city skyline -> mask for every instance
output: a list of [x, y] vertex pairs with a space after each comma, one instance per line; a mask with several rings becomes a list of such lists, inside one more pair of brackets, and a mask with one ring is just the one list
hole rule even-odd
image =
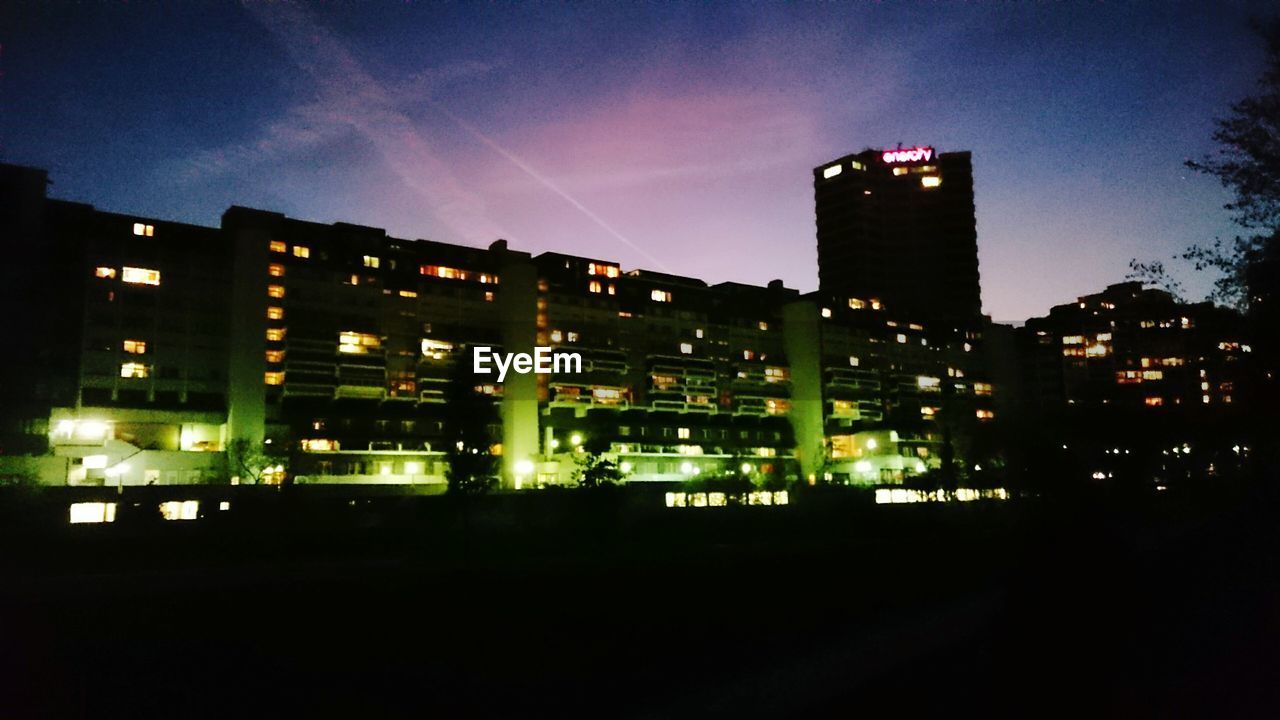
[[[1129, 258], [1165, 258], [1187, 245], [1232, 232], [1217, 183], [1187, 172], [1181, 162], [1209, 150], [1212, 118], [1252, 86], [1239, 66], [1261, 64], [1244, 20], [1260, 6], [1242, 3], [1219, 15], [1186, 5], [1155, 14], [1135, 8], [947, 10], [923, 17], [886, 8], [780, 10], [744, 15], [686, 10], [674, 16], [616, 7], [601, 11], [533, 8], [496, 18], [477, 11], [390, 7], [367, 13], [261, 4], [172, 15], [139, 8], [78, 8], [69, 18], [46, 9], [12, 8], [6, 26], [25, 30], [4, 44], [6, 112], [0, 126], [4, 160], [48, 168], [57, 182], [50, 195], [91, 202], [101, 208], [211, 225], [232, 204], [278, 209], [290, 216], [382, 226], [394, 235], [481, 246], [500, 236], [522, 249], [615, 258], [627, 266], [761, 285], [776, 277], [805, 292], [817, 286], [810, 169], [829, 158], [900, 142], [973, 152], [984, 311], [999, 320], [1021, 320], [1123, 278]], [[419, 43], [414, 32], [437, 29], [443, 37], [475, 37], [471, 45]], [[1236, 32], [1191, 33], [1211, 20]], [[1194, 281], [1189, 294], [1207, 291], [1207, 282]], [[980, 49], [999, 39], [999, 56]], [[945, 33], [955, 42], [930, 44]]]

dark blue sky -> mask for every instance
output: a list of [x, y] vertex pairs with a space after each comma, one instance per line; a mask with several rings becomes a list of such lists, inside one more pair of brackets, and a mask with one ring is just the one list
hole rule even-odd
[[[212, 225], [230, 203], [262, 207], [309, 219], [369, 223], [401, 236], [480, 244], [502, 235], [529, 252], [552, 250], [620, 260], [625, 267], [662, 268], [707, 279], [763, 283], [777, 276], [805, 291], [817, 286], [810, 168], [849, 152], [901, 142], [974, 152], [984, 309], [998, 319], [1020, 320], [1124, 278], [1130, 257], [1163, 258], [1191, 243], [1234, 232], [1221, 206], [1228, 198], [1213, 180], [1188, 173], [1181, 163], [1211, 149], [1212, 119], [1250, 90], [1262, 64], [1261, 46], [1247, 30], [1247, 19], [1270, 9], [1267, 3], [680, 4], [146, 3], [40, 4], [19, 2], [0, 7], [0, 159], [50, 169], [54, 195], [110, 209]], [[1192, 278], [1193, 294], [1209, 286]]]

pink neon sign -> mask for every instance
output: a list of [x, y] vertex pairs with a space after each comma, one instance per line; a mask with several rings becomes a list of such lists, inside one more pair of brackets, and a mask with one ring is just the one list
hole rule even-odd
[[882, 155], [882, 161], [888, 164], [912, 162], [929, 161], [934, 157], [934, 149], [931, 147], [915, 147], [913, 148], [902, 148], [891, 150], [885, 150]]

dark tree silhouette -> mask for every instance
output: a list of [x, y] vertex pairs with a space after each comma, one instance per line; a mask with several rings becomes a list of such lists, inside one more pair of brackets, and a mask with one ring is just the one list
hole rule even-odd
[[610, 443], [607, 437], [602, 434], [595, 434], [587, 439], [577, 459], [578, 467], [573, 477], [579, 487], [592, 489], [611, 486], [622, 483], [623, 474], [617, 464], [603, 455], [610, 449]]
[[228, 443], [226, 451], [229, 474], [239, 478], [243, 484], [260, 484], [270, 469], [278, 465], [287, 466], [287, 459], [284, 455], [269, 454], [264, 443], [255, 443], [243, 438], [235, 438]]
[[453, 366], [445, 395], [446, 400], [443, 427], [447, 466], [448, 493], [465, 496], [485, 493], [494, 486], [497, 472], [497, 459], [491, 452], [493, 440], [490, 427], [499, 420], [492, 398], [476, 390], [471, 358], [472, 348], [466, 347]]
[[[1212, 243], [1194, 245], [1176, 257], [1191, 263], [1197, 271], [1211, 270], [1219, 273], [1212, 300], [1252, 312], [1263, 311], [1262, 306], [1275, 299], [1277, 258], [1280, 254], [1280, 17], [1256, 24], [1255, 30], [1265, 44], [1267, 52], [1266, 65], [1254, 93], [1232, 105], [1227, 115], [1217, 119], [1213, 138], [1218, 147], [1214, 152], [1198, 160], [1187, 161], [1187, 167], [1218, 179], [1235, 197], [1225, 206], [1245, 233], [1229, 241], [1219, 238]], [[1160, 285], [1177, 295], [1182, 287], [1170, 277], [1163, 261], [1141, 262], [1134, 260], [1129, 278]]]

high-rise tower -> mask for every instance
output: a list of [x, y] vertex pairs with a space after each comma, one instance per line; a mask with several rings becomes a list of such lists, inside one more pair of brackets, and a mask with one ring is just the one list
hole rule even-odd
[[890, 310], [921, 319], [963, 324], [980, 316], [981, 308], [971, 156], [969, 152], [937, 153], [931, 146], [867, 151], [833, 160], [814, 169], [819, 276], [821, 289], [864, 301], [879, 300]]

